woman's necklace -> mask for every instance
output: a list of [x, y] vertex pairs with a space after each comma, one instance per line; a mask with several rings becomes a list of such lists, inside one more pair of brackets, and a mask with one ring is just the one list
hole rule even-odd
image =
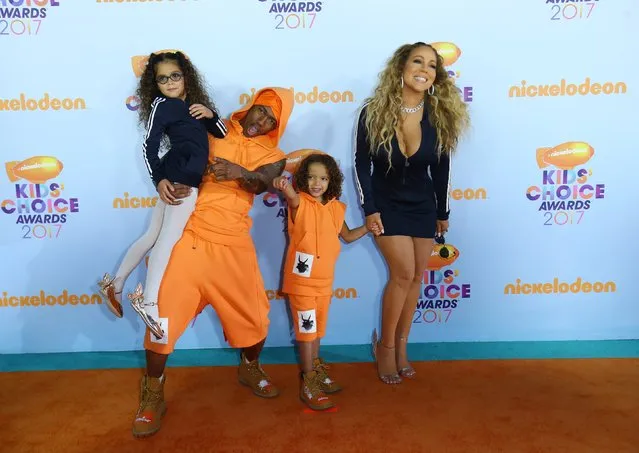
[[418, 112], [419, 111], [423, 108], [424, 104], [424, 100], [422, 98], [422, 101], [415, 107], [410, 108], [402, 106], [401, 108], [402, 112], [409, 114]]

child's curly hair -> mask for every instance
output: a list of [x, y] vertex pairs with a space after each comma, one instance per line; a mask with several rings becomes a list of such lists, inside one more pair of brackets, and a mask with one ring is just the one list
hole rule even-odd
[[293, 177], [294, 186], [300, 191], [309, 193], [308, 182], [310, 164], [317, 163], [324, 165], [327, 171], [329, 178], [329, 182], [327, 190], [324, 195], [325, 200], [337, 199], [341, 198], [344, 176], [334, 158], [327, 154], [320, 154], [316, 153], [308, 156], [301, 162], [299, 167]]
[[138, 111], [140, 123], [146, 123], [150, 115], [152, 102], [157, 97], [162, 95], [157, 85], [155, 69], [157, 64], [163, 62], [173, 62], [177, 64], [182, 72], [185, 84], [186, 96], [186, 100], [191, 104], [202, 104], [218, 114], [217, 108], [209, 97], [204, 79], [199, 73], [196, 68], [184, 54], [178, 51], [178, 52], [151, 53], [145, 70], [141, 77], [135, 94], [140, 98], [140, 106]]

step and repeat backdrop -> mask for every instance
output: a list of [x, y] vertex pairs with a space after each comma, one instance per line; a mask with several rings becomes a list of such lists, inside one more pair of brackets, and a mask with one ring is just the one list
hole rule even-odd
[[[157, 197], [142, 160], [135, 88], [146, 55], [160, 49], [182, 49], [205, 76], [219, 110], [225, 117], [248, 101], [256, 90], [270, 85], [293, 88], [296, 104], [280, 147], [287, 153], [304, 148], [319, 149], [337, 158], [346, 177], [343, 200], [348, 205], [347, 222], [352, 228], [364, 222], [353, 181], [353, 127], [358, 109], [377, 83], [378, 74], [397, 46], [418, 41], [434, 42], [470, 110], [473, 123], [453, 159], [450, 230], [446, 238], [451, 259], [432, 257], [423, 284], [411, 334], [411, 342], [586, 340], [639, 338], [639, 306], [636, 293], [639, 217], [632, 205], [637, 185], [632, 182], [638, 165], [639, 5], [635, 0], [564, 1], [338, 0], [0, 0], [0, 48], [3, 58], [0, 89], [0, 238], [2, 269], [0, 276], [0, 353], [131, 350], [142, 348], [143, 325], [125, 300], [125, 317], [117, 320], [108, 310], [96, 284], [105, 272], [114, 274], [127, 248], [146, 230]], [[380, 300], [388, 272], [371, 236], [344, 246], [338, 264], [325, 344], [365, 344], [380, 320]], [[285, 300], [277, 289], [285, 247], [285, 204], [275, 193], [255, 197], [253, 234], [271, 306], [268, 346], [290, 346], [293, 337]], [[216, 315], [209, 307], [183, 335], [177, 348], [227, 347]], [[126, 282], [125, 294], [146, 277], [144, 260]]]

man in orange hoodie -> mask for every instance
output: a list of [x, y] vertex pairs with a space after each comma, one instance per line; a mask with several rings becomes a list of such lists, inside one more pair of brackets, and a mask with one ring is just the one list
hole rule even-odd
[[[249, 215], [255, 196], [266, 191], [275, 177], [281, 175], [285, 166], [285, 154], [277, 147], [293, 108], [293, 95], [290, 89], [266, 88], [257, 92], [251, 102], [231, 115], [230, 120], [225, 120], [228, 132], [224, 139], [216, 139], [209, 135], [209, 169], [200, 186], [195, 208], [180, 239], [173, 249], [159, 292], [157, 316], [165, 335], [159, 340], [147, 329], [144, 342], [147, 363], [146, 374], [142, 377], [140, 403], [133, 425], [133, 435], [139, 438], [158, 432], [166, 407], [164, 400], [164, 371], [167, 358], [190, 321], [208, 305], [212, 305], [220, 319], [226, 339], [231, 346], [242, 349], [237, 379], [259, 396], [269, 398], [277, 396], [279, 392], [259, 364], [258, 359], [267, 335], [269, 305], [250, 232], [252, 221]], [[188, 195], [188, 188], [174, 186], [174, 197], [180, 198]]]

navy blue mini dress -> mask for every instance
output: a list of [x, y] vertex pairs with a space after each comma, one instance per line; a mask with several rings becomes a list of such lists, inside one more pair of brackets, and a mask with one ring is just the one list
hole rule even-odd
[[355, 135], [355, 159], [356, 183], [360, 203], [363, 208], [365, 216], [379, 212], [384, 228], [384, 236], [395, 236], [400, 235], [421, 238], [434, 238], [437, 220], [449, 220], [450, 160], [448, 154], [437, 155], [437, 140], [436, 131], [429, 122], [427, 110], [423, 108], [423, 117], [421, 121], [422, 137], [420, 146], [416, 153], [409, 158], [405, 157], [400, 150], [399, 143], [395, 135], [392, 140], [392, 165], [389, 171], [388, 151], [382, 147], [373, 155], [368, 141], [365, 124], [366, 104], [360, 111]]

